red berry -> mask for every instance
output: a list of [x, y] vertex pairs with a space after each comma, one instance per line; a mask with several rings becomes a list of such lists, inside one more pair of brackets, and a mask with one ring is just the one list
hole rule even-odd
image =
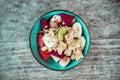
[[41, 26], [44, 28], [42, 29], [48, 30], [50, 28], [47, 21], [43, 18], [41, 20]]
[[74, 16], [72, 16], [65, 14], [61, 14], [62, 19], [66, 26], [67, 25], [69, 27], [70, 27], [74, 20]]

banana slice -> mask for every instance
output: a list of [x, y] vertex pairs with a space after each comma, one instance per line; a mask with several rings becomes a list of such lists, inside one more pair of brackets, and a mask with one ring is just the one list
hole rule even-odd
[[77, 37], [81, 36], [82, 34], [82, 27], [80, 23], [77, 22], [73, 24], [72, 28], [74, 31], [74, 36]]
[[68, 57], [64, 57], [64, 59], [61, 59], [59, 62], [59, 64], [63, 67], [67, 66], [70, 61], [70, 58]]
[[53, 47], [54, 43], [55, 44], [53, 40], [49, 34], [45, 34], [42, 39], [46, 46], [49, 47]]
[[57, 62], [61, 59], [53, 55], [51, 55], [52, 59], [56, 62]]
[[86, 41], [84, 37], [82, 35], [81, 40], [81, 48], [84, 49]]

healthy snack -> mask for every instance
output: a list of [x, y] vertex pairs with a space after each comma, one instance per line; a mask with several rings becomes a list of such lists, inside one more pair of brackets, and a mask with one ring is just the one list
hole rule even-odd
[[65, 32], [66, 34], [67, 28], [65, 27], [61, 27], [58, 31], [58, 40], [62, 41], [64, 38]]
[[38, 41], [39, 53], [42, 59], [45, 61], [49, 59], [51, 57], [54, 61], [58, 63], [63, 67], [67, 66], [70, 62], [70, 61], [74, 60], [78, 61], [80, 58], [84, 58], [83, 54], [83, 50], [85, 46], [86, 41], [84, 37], [83, 35], [82, 37], [82, 27], [80, 23], [79, 22], [75, 22], [75, 20], [74, 16], [72, 16], [65, 14], [61, 14], [59, 15], [55, 15], [48, 21], [43, 18], [42, 18], [40, 22], [41, 22], [41, 26], [43, 27], [43, 30], [40, 30], [40, 33], [38, 33]]

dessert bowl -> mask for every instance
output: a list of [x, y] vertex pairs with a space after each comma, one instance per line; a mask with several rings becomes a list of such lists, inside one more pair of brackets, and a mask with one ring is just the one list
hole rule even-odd
[[[88, 53], [88, 51], [90, 47], [90, 34], [88, 30], [87, 26], [81, 17], [80, 17], [74, 13], [69, 11], [63, 10], [54, 10], [49, 12], [48, 12], [44, 14], [39, 18], [38, 19], [35, 23], [32, 29], [31, 30], [29, 38], [30, 48], [32, 52], [33, 55], [38, 62], [45, 67], [49, 69], [55, 70], [58, 71], [63, 71], [71, 69], [75, 67], [82, 62], [87, 55]], [[37, 39], [37, 34], [38, 36], [39, 31], [43, 29], [41, 26], [41, 22], [40, 22], [42, 18], [46, 19], [48, 21], [55, 15], [60, 15], [62, 14], [66, 14], [72, 16], [74, 16], [75, 20], [76, 21], [81, 24], [82, 28], [82, 37], [83, 35], [86, 41], [84, 48], [82, 52], [84, 56], [84, 58], [80, 58], [78, 61], [74, 60], [71, 60], [69, 64], [67, 66], [63, 67], [61, 66], [51, 58], [47, 59], [49, 60], [44, 61], [39, 54], [39, 51]]]

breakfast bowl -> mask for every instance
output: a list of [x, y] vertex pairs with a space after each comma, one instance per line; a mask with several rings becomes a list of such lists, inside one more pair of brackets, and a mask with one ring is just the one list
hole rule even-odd
[[[33, 55], [38, 62], [45, 67], [49, 69], [59, 71], [63, 71], [71, 69], [75, 67], [82, 62], [87, 55], [90, 47], [90, 34], [88, 30], [87, 26], [81, 17], [80, 17], [74, 13], [69, 11], [63, 10], [53, 10], [55, 11], [51, 11], [44, 14], [39, 18], [38, 19], [35, 23], [32, 29], [31, 30], [29, 39], [30, 47], [31, 50]], [[55, 33], [51, 34], [50, 35], [50, 36], [54, 36], [57, 35], [55, 38], [55, 39], [59, 39], [58, 40], [54, 40], [54, 39], [54, 37], [44, 37], [48, 35], [49, 35], [49, 31], [49, 30], [53, 30], [51, 29], [55, 30], [53, 32]], [[80, 46], [76, 48], [72, 47], [71, 48], [70, 50], [70, 46], [73, 45], [74, 45], [75, 44], [78, 46]], [[60, 49], [60, 47], [57, 47], [61, 45], [61, 44], [65, 44], [66, 46], [63, 50], [63, 45]], [[56, 45], [54, 48], [54, 43], [56, 43]], [[54, 18], [57, 18], [57, 21], [55, 21], [56, 19]], [[53, 40], [57, 42], [52, 42]], [[60, 53], [61, 49], [63, 51]], [[74, 56], [77, 54], [79, 56]], [[69, 30], [71, 31], [69, 34]], [[74, 42], [72, 45], [72, 41]], [[77, 51], [78, 49], [78, 52], [74, 52]], [[72, 35], [73, 37], [73, 38], [71, 37]], [[80, 53], [80, 54], [77, 53], [81, 52]], [[58, 55], [57, 53], [58, 50]], [[70, 51], [70, 55], [69, 53]], [[78, 27], [79, 26], [81, 27]], [[77, 36], [79, 37], [76, 37]], [[54, 50], [51, 50], [52, 49]], [[42, 51], [43, 50], [45, 51]], [[65, 62], [66, 61], [68, 62]]]

